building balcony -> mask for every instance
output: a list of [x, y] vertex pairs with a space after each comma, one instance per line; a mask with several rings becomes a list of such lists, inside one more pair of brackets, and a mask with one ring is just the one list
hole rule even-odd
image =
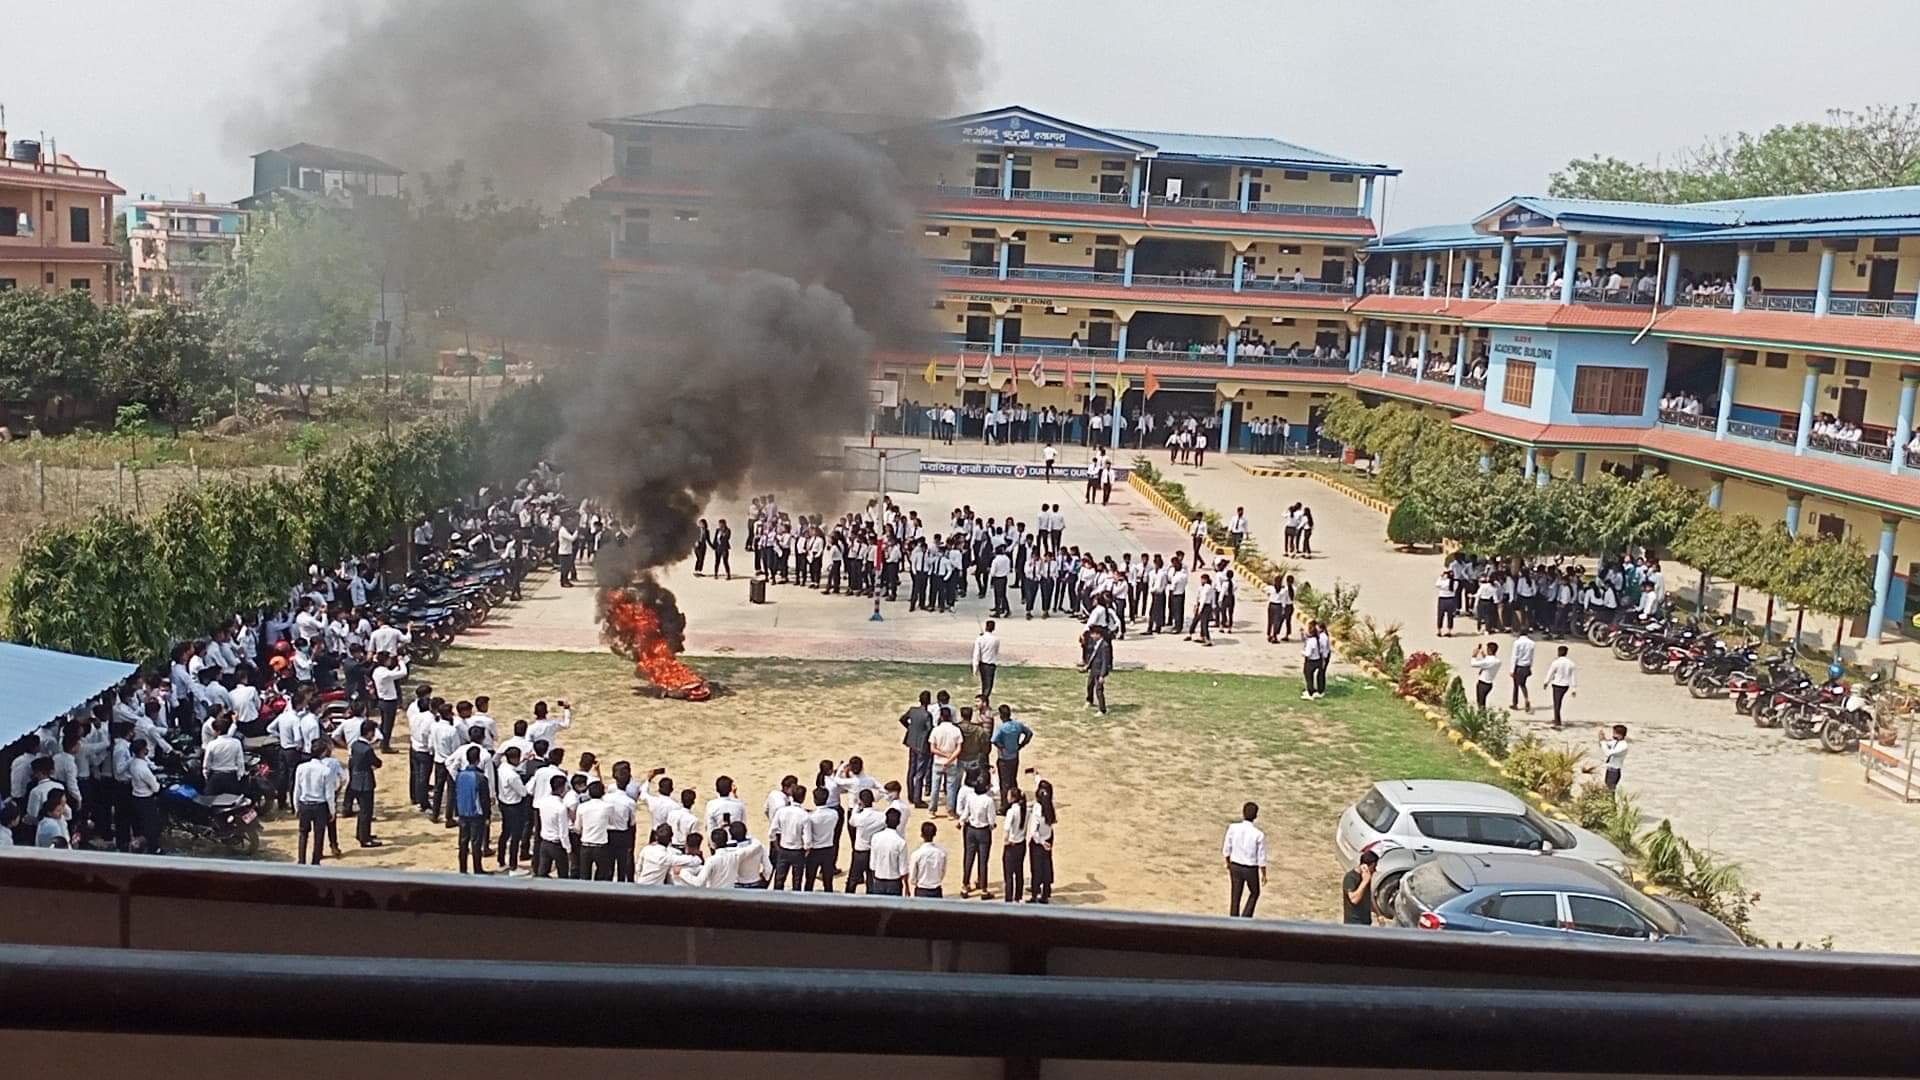
[[1189, 293], [1223, 302], [1230, 297], [1237, 297], [1261, 307], [1287, 306], [1282, 297], [1300, 297], [1304, 307], [1327, 308], [1330, 302], [1343, 307], [1349, 290], [1343, 285], [1309, 281], [1303, 282], [1245, 279], [1236, 291], [1231, 273], [1209, 270], [1170, 274], [1134, 273], [1130, 281], [1125, 273], [1079, 267], [1011, 266], [1003, 274], [997, 265], [935, 259], [928, 263], [941, 277], [1007, 284], [1089, 286], [1102, 290], [1138, 291], [1144, 293]]
[[[1123, 193], [1014, 188], [1003, 199], [1003, 190], [998, 186], [933, 185], [925, 190], [940, 199], [1091, 205], [1139, 209], [1131, 196]], [[1151, 208], [1196, 210], [1220, 213], [1239, 213], [1303, 217], [1358, 218], [1364, 216], [1359, 207], [1249, 201], [1244, 211], [1237, 199], [1187, 198], [1169, 199], [1162, 195], [1149, 195], [1146, 201]]]
[[[1808, 435], [1806, 452], [1795, 456], [1816, 461], [1827, 460], [1842, 464], [1871, 466], [1876, 472], [1886, 472], [1893, 459], [1894, 448], [1882, 442], [1841, 439], [1815, 433]], [[1729, 419], [1725, 439], [1765, 446], [1793, 454], [1797, 441], [1797, 429], [1793, 426]], [[1709, 438], [1717, 438], [1717, 416], [1667, 409], [1659, 411], [1659, 422], [1662, 427], [1700, 433]], [[1908, 449], [1902, 463], [1906, 468], [1920, 468], [1920, 453]]]
[[[1201, 364], [1225, 366], [1228, 358], [1217, 347], [1159, 348], [1129, 347], [1122, 355], [1115, 344], [1090, 345], [1065, 342], [1028, 342], [1004, 344], [998, 354], [994, 353], [991, 342], [947, 338], [936, 344], [939, 349], [959, 352], [970, 357], [999, 356], [1012, 359], [1065, 358], [1070, 361], [1101, 365], [1119, 361], [1164, 364]], [[1241, 351], [1236, 352], [1234, 366], [1298, 368], [1344, 371], [1348, 363], [1344, 355], [1315, 358], [1310, 350], [1296, 351], [1271, 351], [1263, 355]]]

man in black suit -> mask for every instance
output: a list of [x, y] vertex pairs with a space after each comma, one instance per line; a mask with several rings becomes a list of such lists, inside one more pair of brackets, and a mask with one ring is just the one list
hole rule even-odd
[[372, 830], [375, 783], [375, 772], [382, 764], [372, 741], [380, 729], [378, 721], [370, 718], [360, 721], [360, 737], [351, 744], [348, 769], [347, 799], [357, 806], [356, 838], [360, 847], [380, 847], [383, 843], [374, 837]]

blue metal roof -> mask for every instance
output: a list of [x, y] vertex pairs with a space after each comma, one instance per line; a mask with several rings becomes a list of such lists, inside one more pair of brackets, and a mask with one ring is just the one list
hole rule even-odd
[[127, 678], [138, 668], [135, 664], [78, 655], [0, 641], [0, 747], [42, 727]]
[[1248, 162], [1281, 165], [1301, 165], [1345, 172], [1358, 172], [1398, 176], [1399, 170], [1383, 165], [1365, 163], [1271, 138], [1221, 135], [1208, 135], [1128, 129], [1104, 129], [1114, 136], [1152, 145], [1161, 157], [1211, 161]]
[[1865, 218], [1848, 221], [1822, 220], [1757, 224], [1690, 234], [1669, 238], [1676, 244], [1752, 243], [1757, 241], [1849, 237], [1895, 236], [1920, 235], [1920, 214], [1910, 216]]
[[[1384, 236], [1366, 245], [1367, 249], [1373, 251], [1438, 251], [1468, 249], [1499, 248], [1501, 240], [1498, 236], [1480, 232], [1469, 224], [1454, 224], [1416, 227]], [[1560, 247], [1562, 242], [1552, 237], [1519, 237], [1516, 242], [1517, 247]]]
[[1796, 221], [1845, 221], [1871, 218], [1920, 217], [1920, 185], [1797, 195], [1757, 197], [1690, 204], [1697, 207], [1722, 209], [1734, 213], [1742, 225]]

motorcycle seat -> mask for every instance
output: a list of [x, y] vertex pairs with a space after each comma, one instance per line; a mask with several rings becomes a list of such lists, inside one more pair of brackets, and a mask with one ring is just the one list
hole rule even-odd
[[194, 800], [201, 805], [213, 809], [223, 809], [231, 806], [245, 798], [243, 795], [228, 793], [217, 795], [200, 795]]

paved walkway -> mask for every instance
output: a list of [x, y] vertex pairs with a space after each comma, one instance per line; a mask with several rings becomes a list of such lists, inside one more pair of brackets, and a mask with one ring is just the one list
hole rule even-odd
[[[1533, 715], [1517, 714], [1518, 727], [1581, 746], [1592, 745], [1602, 724], [1627, 723], [1634, 739], [1624, 786], [1638, 797], [1651, 825], [1667, 815], [1681, 835], [1740, 861], [1761, 899], [1754, 922], [1763, 935], [1790, 943], [1832, 936], [1838, 949], [1920, 952], [1920, 919], [1913, 914], [1912, 892], [1920, 883], [1920, 805], [1904, 806], [1867, 789], [1854, 756], [1827, 754], [1812, 742], [1789, 742], [1775, 730], [1759, 730], [1722, 700], [1697, 701], [1664, 676], [1647, 676], [1603, 650], [1575, 643], [1579, 693], [1568, 702], [1566, 733], [1551, 733], [1547, 694], [1540, 690]], [[1466, 620], [1458, 637], [1438, 638], [1433, 630], [1433, 583], [1441, 566], [1439, 556], [1400, 553], [1384, 541], [1384, 517], [1308, 478], [1260, 478], [1210, 458], [1206, 469], [1167, 466], [1164, 451], [1149, 455], [1200, 502], [1224, 513], [1246, 505], [1254, 535], [1265, 551], [1280, 552], [1283, 507], [1302, 499], [1315, 511], [1317, 556], [1303, 563], [1304, 579], [1324, 588], [1338, 578], [1360, 586], [1360, 610], [1384, 622], [1400, 622], [1407, 651], [1437, 651], [1458, 669], [1464, 668], [1476, 641]], [[1543, 672], [1554, 648], [1543, 642], [1535, 670]]]

